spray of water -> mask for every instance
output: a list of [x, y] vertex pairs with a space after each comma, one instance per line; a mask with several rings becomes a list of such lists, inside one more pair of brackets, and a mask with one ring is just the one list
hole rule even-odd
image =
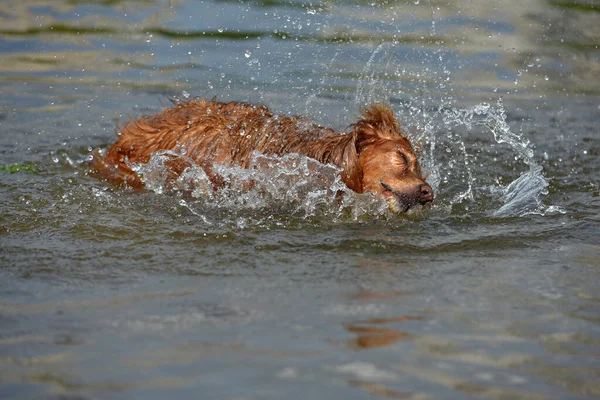
[[[474, 208], [497, 217], [514, 217], [564, 211], [543, 203], [549, 185], [541, 167], [536, 163], [533, 150], [528, 140], [510, 128], [501, 98], [495, 105], [483, 103], [468, 107], [454, 107], [452, 97], [443, 97], [437, 100], [416, 95], [414, 86], [408, 100], [401, 101], [397, 111], [400, 118], [414, 128], [404, 132], [421, 149], [420, 162], [437, 196], [438, 210], [460, 204], [464, 213]], [[148, 164], [134, 166], [149, 189], [159, 193], [170, 191], [189, 193], [193, 199], [210, 202], [218, 207], [233, 210], [262, 210], [266, 213], [281, 213], [306, 217], [315, 216], [331, 216], [336, 219], [348, 214], [355, 220], [365, 215], [374, 216], [389, 215], [385, 202], [369, 194], [359, 195], [348, 190], [340, 180], [338, 168], [298, 155], [289, 155], [282, 157], [269, 157], [256, 153], [250, 169], [217, 165], [213, 168], [226, 182], [225, 186], [215, 191], [203, 170], [191, 162], [189, 167], [177, 180], [170, 179], [170, 172], [165, 163], [172, 158], [186, 156], [170, 152], [162, 152], [154, 155]], [[355, 108], [386, 98], [406, 99], [401, 83], [407, 74], [422, 84], [421, 94], [428, 92], [427, 87], [437, 80], [439, 88], [445, 90], [450, 83], [450, 73], [444, 65], [442, 53], [436, 55], [443, 66], [441, 75], [431, 71], [417, 71], [411, 74], [396, 58], [394, 44], [384, 43], [374, 48], [364, 66], [353, 97]], [[517, 178], [512, 177], [510, 183], [502, 185], [498, 179], [490, 181], [490, 171], [496, 170], [501, 171], [515, 159], [522, 163], [523, 169]], [[482, 130], [490, 134], [496, 144], [504, 146], [509, 150], [499, 157], [484, 146], [474, 149], [471, 135], [475, 136]], [[399, 78], [395, 85], [380, 80], [380, 76]], [[337, 52], [326, 67], [323, 83], [337, 56]], [[194, 213], [194, 203], [185, 202], [184, 206]], [[309, 97], [305, 106], [309, 108], [316, 97]], [[486, 168], [476, 171], [475, 161]], [[515, 166], [512, 175], [519, 172]]]
[[[428, 181], [438, 194], [445, 189], [444, 184], [459, 177], [465, 187], [450, 197], [450, 205], [464, 202], [479, 203], [478, 193], [487, 192], [495, 197], [500, 206], [485, 211], [496, 217], [516, 217], [531, 214], [543, 214], [564, 211], [557, 207], [544, 205], [543, 199], [548, 193], [548, 180], [544, 177], [542, 167], [536, 163], [533, 150], [528, 140], [511, 129], [507, 122], [507, 118], [502, 99], [498, 99], [496, 105], [485, 103], [463, 108], [453, 106], [453, 102], [446, 99], [439, 101], [437, 107], [427, 106], [420, 100], [411, 97], [407, 104], [401, 104], [401, 120], [407, 114], [418, 132], [408, 132], [408, 136], [422, 146], [421, 164], [429, 174]], [[485, 180], [486, 176], [477, 175], [473, 169], [472, 157], [466, 145], [469, 140], [469, 134], [482, 127], [493, 136], [495, 143], [508, 146], [512, 154], [508, 157], [521, 160], [525, 167], [520, 176], [504, 187], [498, 183], [491, 184]], [[374, 91], [369, 89], [381, 86], [372, 70], [374, 65], [390, 67], [395, 69], [391, 74], [406, 74], [405, 70], [400, 71], [399, 63], [389, 63], [391, 48], [381, 45], [373, 50], [363, 72], [363, 77], [357, 86], [355, 99], [357, 104], [364, 104], [377, 99]], [[446, 145], [445, 150], [453, 153], [449, 166], [440, 164], [437, 144], [443, 140], [438, 135], [442, 132], [450, 132], [454, 129], [464, 130], [461, 134], [448, 134], [448, 139], [453, 142], [455, 150]], [[487, 169], [493, 169], [493, 163], [504, 163], [500, 159], [479, 149], [480, 160], [488, 164]], [[449, 80], [449, 74], [444, 66], [438, 85], [445, 89]], [[402, 93], [391, 94], [388, 89], [388, 96], [402, 98]], [[424, 87], [423, 93], [429, 91]], [[440, 61], [444, 58], [439, 55]]]
[[[485, 103], [461, 109], [455, 108], [443, 111], [443, 121], [446, 127], [450, 128], [458, 126], [465, 126], [469, 131], [478, 126], [482, 126], [488, 129], [497, 144], [508, 144], [517, 158], [521, 158], [527, 169], [519, 177], [506, 186], [489, 187], [490, 192], [497, 194], [502, 199], [502, 205], [497, 209], [491, 212], [495, 217], [507, 217], [522, 216], [530, 214], [545, 214], [549, 212], [564, 212], [555, 206], [546, 206], [541, 199], [547, 194], [548, 180], [544, 177], [542, 167], [535, 162], [533, 151], [528, 140], [512, 131], [506, 121], [506, 114], [501, 98], [495, 107]], [[469, 192], [472, 200], [472, 185], [477, 183], [473, 179], [471, 169], [467, 166], [469, 177]], [[464, 142], [461, 142], [463, 149], [466, 153]]]
[[[450, 205], [461, 203], [480, 203], [481, 192], [489, 194], [497, 199], [494, 209], [484, 210], [496, 217], [511, 217], [562, 211], [555, 207], [543, 205], [542, 199], [547, 193], [548, 182], [543, 175], [543, 169], [534, 161], [534, 154], [527, 141], [511, 130], [506, 121], [506, 115], [503, 105], [500, 100], [495, 107], [485, 103], [465, 108], [446, 108], [432, 115], [427, 123], [421, 124], [431, 136], [420, 158], [424, 168], [429, 174], [428, 180], [440, 197], [444, 198], [444, 181], [460, 179], [463, 189], [456, 191], [449, 198]], [[133, 166], [148, 188], [156, 193], [173, 192], [185, 193], [194, 199], [213, 203], [216, 207], [234, 210], [259, 210], [303, 217], [318, 216], [330, 216], [337, 220], [345, 215], [356, 220], [366, 215], [375, 216], [389, 215], [386, 203], [369, 194], [359, 195], [348, 190], [341, 180], [339, 170], [336, 166], [325, 165], [307, 157], [292, 154], [281, 157], [268, 157], [255, 151], [250, 169], [220, 165], [214, 165], [214, 171], [226, 181], [224, 187], [215, 190], [205, 172], [184, 155], [164, 150], [153, 155], [148, 163]], [[466, 128], [467, 133], [478, 127], [482, 127], [491, 133], [496, 143], [508, 145], [514, 155], [524, 163], [526, 170], [517, 178], [504, 187], [498, 183], [491, 184], [475, 173], [471, 156], [465, 143], [469, 137], [458, 139], [452, 135], [452, 141], [458, 143], [451, 163], [447, 166], [449, 170], [461, 170], [460, 174], [451, 175], [443, 165], [436, 161], [436, 131], [450, 131], [457, 128]], [[178, 157], [185, 159], [190, 166], [182, 175], [173, 180], [166, 162]], [[503, 161], [483, 154], [486, 163]], [[194, 203], [185, 202], [184, 206], [194, 213]]]
[[371, 194], [358, 194], [349, 190], [341, 180], [340, 169], [334, 166], [320, 163], [313, 159], [295, 154], [289, 154], [282, 157], [266, 156], [258, 152], [253, 153], [253, 158], [250, 168], [246, 169], [234, 166], [214, 165], [213, 171], [220, 176], [224, 184], [218, 188], [213, 187], [206, 173], [199, 167], [193, 164], [174, 180], [167, 162], [176, 157], [180, 157], [189, 162], [186, 156], [169, 151], [154, 153], [148, 163], [135, 165], [135, 171], [141, 176], [146, 188], [160, 194], [173, 193], [181, 195], [180, 204], [210, 225], [214, 223], [207, 214], [199, 209], [224, 209], [235, 218], [240, 219], [235, 213], [251, 212], [267, 215], [283, 215], [303, 218], [312, 217], [329, 217], [334, 220], [347, 219], [356, 220], [366, 216], [390, 216], [387, 203]]

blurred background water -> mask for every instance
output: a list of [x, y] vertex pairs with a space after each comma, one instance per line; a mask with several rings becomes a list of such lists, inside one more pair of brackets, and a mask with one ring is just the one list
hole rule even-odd
[[[596, 1], [360, 1], [26, 0], [4, 0], [0, 12], [0, 399], [51, 399], [212, 398], [216, 399], [395, 398], [583, 399], [600, 397], [600, 131], [600, 4]], [[373, 101], [389, 101], [410, 137], [422, 146], [421, 162], [437, 195], [433, 209], [401, 217], [391, 215], [371, 196], [348, 195], [341, 206], [335, 199], [335, 171], [319, 165], [320, 176], [308, 174], [305, 159], [276, 160], [274, 169], [259, 172], [266, 195], [229, 190], [208, 198], [163, 192], [158, 157], [146, 168], [151, 190], [142, 193], [116, 188], [88, 176], [87, 160], [94, 148], [107, 148], [114, 140], [115, 123], [160, 111], [171, 97], [203, 96], [265, 104], [278, 113], [299, 114], [340, 131], [356, 120], [360, 107]]]

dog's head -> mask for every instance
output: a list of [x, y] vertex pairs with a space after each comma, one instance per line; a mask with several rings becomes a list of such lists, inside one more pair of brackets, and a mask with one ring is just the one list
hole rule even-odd
[[391, 211], [398, 212], [404, 212], [418, 205], [427, 206], [431, 204], [434, 197], [432, 188], [423, 178], [420, 166], [412, 145], [408, 139], [402, 135], [399, 124], [390, 108], [385, 105], [374, 105], [367, 109], [363, 110], [361, 119], [353, 125], [353, 132], [355, 136], [355, 144], [362, 173], [361, 186], [363, 191], [371, 191], [376, 193], [387, 200]]

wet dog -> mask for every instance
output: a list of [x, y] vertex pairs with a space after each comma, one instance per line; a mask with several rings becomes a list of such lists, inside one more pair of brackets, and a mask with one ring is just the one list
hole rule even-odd
[[403, 212], [419, 205], [427, 206], [434, 200], [433, 189], [425, 181], [412, 145], [403, 133], [389, 105], [375, 104], [363, 110], [359, 119], [342, 133], [307, 121], [297, 116], [278, 116], [263, 106], [255, 106], [238, 102], [222, 102], [194, 99], [173, 102], [173, 106], [155, 115], [142, 117], [119, 128], [118, 139], [103, 156], [96, 151], [91, 162], [91, 167], [100, 177], [114, 183], [141, 189], [144, 183], [131, 167], [135, 164], [147, 163], [154, 152], [171, 150], [186, 156], [169, 160], [166, 164], [176, 180], [189, 166], [189, 160], [202, 167], [216, 188], [223, 183], [213, 169], [214, 164], [250, 168], [253, 150], [272, 157], [294, 153], [312, 158], [322, 163], [335, 165], [342, 169], [341, 178], [348, 188], [358, 193], [373, 192], [386, 199], [392, 212]]

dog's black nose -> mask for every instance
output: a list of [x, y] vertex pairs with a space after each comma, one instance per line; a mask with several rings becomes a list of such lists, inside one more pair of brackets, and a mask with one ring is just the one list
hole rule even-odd
[[430, 185], [429, 185], [425, 183], [420, 186], [419, 191], [419, 203], [423, 205], [424, 205], [428, 204], [432, 202], [434, 198], [433, 191]]

